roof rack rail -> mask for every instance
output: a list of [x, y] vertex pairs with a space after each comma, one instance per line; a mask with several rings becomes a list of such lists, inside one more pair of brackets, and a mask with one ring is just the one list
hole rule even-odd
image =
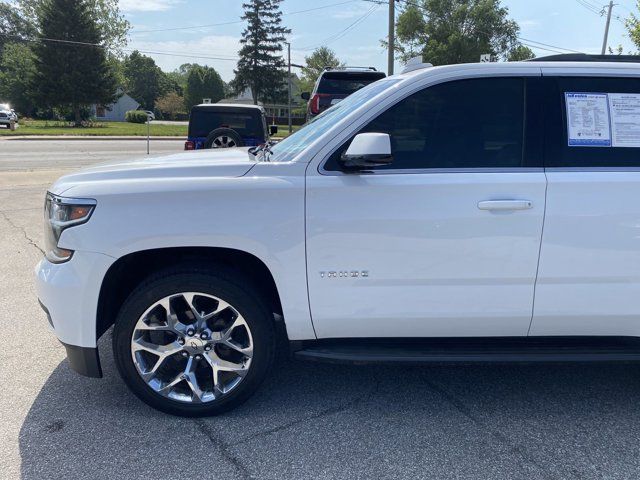
[[408, 60], [405, 64], [405, 66], [401, 73], [402, 74], [421, 69], [433, 67], [432, 63], [427, 63], [423, 62], [423, 56], [417, 56]]
[[324, 71], [331, 70], [337, 70], [356, 69], [360, 69], [373, 71], [377, 71], [378, 70], [374, 67], [370, 66], [371, 67], [357, 66], [339, 66], [335, 67], [328, 66], [324, 67]]
[[570, 53], [566, 54], [561, 54], [538, 57], [526, 61], [533, 62], [540, 62], [542, 61], [547, 62], [563, 61], [570, 62], [601, 62], [624, 63], [640, 63], [640, 55], [604, 55], [580, 53]]

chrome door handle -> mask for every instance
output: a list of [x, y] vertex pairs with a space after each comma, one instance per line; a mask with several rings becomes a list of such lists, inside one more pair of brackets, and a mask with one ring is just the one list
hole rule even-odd
[[531, 209], [533, 207], [533, 203], [529, 200], [493, 200], [489, 201], [479, 201], [478, 206], [479, 210], [498, 211], [521, 210]]

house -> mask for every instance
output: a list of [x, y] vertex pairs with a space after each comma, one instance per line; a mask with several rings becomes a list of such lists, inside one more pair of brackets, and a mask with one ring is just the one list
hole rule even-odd
[[137, 101], [121, 90], [116, 93], [119, 95], [115, 103], [105, 106], [92, 104], [91, 113], [97, 120], [106, 121], [124, 122], [126, 112], [130, 110], [137, 110], [140, 105]]
[[[279, 104], [265, 104], [259, 101], [258, 105], [263, 106], [265, 110], [268, 121], [274, 124], [286, 124], [288, 121], [288, 104], [283, 103]], [[292, 76], [292, 122], [295, 125], [302, 125], [306, 120], [306, 112], [294, 111], [293, 110], [298, 108], [301, 104], [300, 99], [300, 83], [296, 76]], [[220, 100], [218, 103], [233, 104], [253, 104], [253, 98], [251, 89], [247, 88], [240, 94], [236, 96]]]
[[[221, 103], [230, 104], [228, 103], [237, 104], [253, 104], [253, 97], [251, 87], [247, 87], [243, 92], [238, 95], [234, 97], [224, 98], [216, 103]], [[259, 105], [262, 105], [262, 102], [258, 102]]]

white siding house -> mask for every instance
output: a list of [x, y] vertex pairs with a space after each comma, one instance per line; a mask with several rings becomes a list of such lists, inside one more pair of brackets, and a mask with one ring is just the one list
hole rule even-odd
[[106, 106], [96, 105], [92, 105], [92, 116], [95, 116], [97, 120], [108, 121], [117, 121], [121, 122], [125, 121], [125, 115], [128, 110], [135, 110], [141, 105], [126, 93], [121, 93], [115, 103]]

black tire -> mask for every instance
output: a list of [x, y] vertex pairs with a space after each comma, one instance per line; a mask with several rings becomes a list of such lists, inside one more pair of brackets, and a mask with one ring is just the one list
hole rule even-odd
[[223, 138], [227, 138], [231, 142], [233, 142], [233, 147], [243, 147], [244, 143], [240, 135], [235, 130], [228, 128], [217, 128], [209, 133], [206, 140], [204, 144], [205, 148], [227, 148], [223, 146], [218, 146], [214, 145], [215, 139]]
[[[155, 274], [136, 288], [124, 303], [116, 319], [113, 334], [113, 347], [116, 366], [122, 378], [135, 395], [153, 408], [173, 415], [189, 417], [212, 416], [234, 409], [244, 402], [258, 389], [270, 370], [275, 352], [275, 333], [273, 315], [259, 292], [251, 288], [252, 283], [231, 270], [215, 267], [208, 269], [187, 265]], [[154, 391], [140, 376], [133, 361], [131, 351], [131, 342], [133, 331], [137, 321], [146, 310], [157, 301], [169, 295], [188, 291], [204, 293], [223, 299], [234, 307], [244, 318], [250, 330], [253, 341], [253, 354], [247, 374], [238, 385], [220, 398], [204, 403], [194, 404], [168, 398]]]

